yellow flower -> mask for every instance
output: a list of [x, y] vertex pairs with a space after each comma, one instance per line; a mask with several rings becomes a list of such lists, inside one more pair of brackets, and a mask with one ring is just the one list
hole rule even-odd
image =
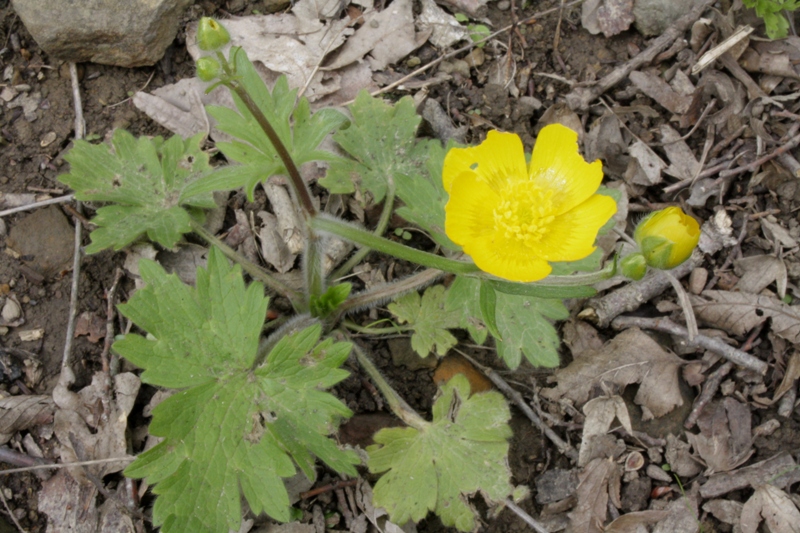
[[584, 258], [593, 252], [597, 232], [617, 210], [613, 199], [596, 193], [603, 176], [601, 162], [587, 163], [578, 152], [577, 133], [559, 123], [542, 128], [533, 151], [530, 164], [526, 165], [522, 142], [517, 135], [490, 131], [483, 143], [474, 147], [450, 150], [445, 159], [443, 171], [443, 184], [450, 197], [446, 207], [445, 233], [464, 250], [483, 271], [511, 281], [530, 282], [545, 278], [552, 270], [548, 262], [573, 261]]
[[679, 265], [689, 258], [699, 241], [700, 231], [698, 222], [693, 217], [686, 215], [679, 207], [671, 207], [652, 213], [640, 222], [634, 233], [634, 239], [639, 245], [648, 265], [655, 268], [664, 269], [672, 269]]

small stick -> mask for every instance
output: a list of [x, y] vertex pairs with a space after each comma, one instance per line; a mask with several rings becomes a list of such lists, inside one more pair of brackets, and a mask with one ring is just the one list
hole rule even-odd
[[[690, 344], [696, 345], [723, 356], [731, 362], [762, 375], [766, 373], [769, 367], [765, 362], [749, 354], [731, 346], [720, 340], [702, 335], [697, 335]], [[612, 328], [619, 330], [634, 327], [654, 330], [688, 338], [688, 332], [685, 328], [665, 318], [652, 318], [621, 316], [614, 319], [611, 324]]]
[[101, 355], [102, 370], [108, 376], [110, 384], [111, 375], [108, 357], [109, 352], [114, 339], [114, 319], [115, 315], [114, 308], [115, 297], [118, 284], [124, 273], [122, 269], [117, 268], [115, 274], [114, 280], [110, 288], [107, 293], [107, 303], [106, 334], [103, 349]]
[[592, 102], [609, 89], [627, 78], [630, 73], [642, 66], [650, 63], [660, 53], [666, 49], [691, 26], [715, 0], [698, 0], [691, 11], [677, 20], [658, 37], [651, 42], [650, 46], [633, 58], [616, 68], [612, 72], [600, 79], [594, 87], [576, 87], [566, 95], [566, 101], [569, 107], [574, 110], [586, 110]]
[[74, 194], [70, 194], [63, 196], [40, 201], [25, 205], [7, 209], [0, 212], [0, 217], [2, 217], [16, 213], [27, 211], [50, 205], [63, 203], [72, 201], [74, 198]]
[[345, 487], [350, 486], [354, 486], [358, 483], [359, 479], [351, 479], [349, 480], [345, 480], [330, 484], [310, 490], [309, 491], [300, 493], [299, 496], [302, 499], [307, 499], [318, 495], [327, 492], [333, 491]]
[[676, 292], [678, 301], [683, 311], [687, 329], [689, 342], [693, 342], [699, 333], [695, 314], [686, 292], [678, 279], [677, 279], [668, 271], [664, 271], [664, 273]]
[[493, 382], [495, 386], [517, 405], [536, 427], [540, 429], [547, 437], [559, 450], [563, 454], [572, 460], [577, 461], [578, 456], [577, 451], [560, 437], [535, 414], [519, 392], [514, 389], [498, 374], [490, 368], [483, 366], [467, 354], [460, 351], [458, 352], [463, 356], [488, 377]]
[[711, 374], [708, 377], [701, 393], [697, 398], [695, 402], [692, 410], [684, 423], [685, 429], [692, 429], [695, 425], [702, 411], [705, 407], [712, 399], [716, 393], [724, 377], [728, 375], [734, 366], [731, 362], [726, 362]]
[[83, 139], [85, 135], [85, 122], [83, 114], [81, 97], [80, 92], [79, 78], [76, 65], [73, 61], [69, 63], [69, 68], [73, 98], [74, 113], [75, 113], [74, 121], [75, 139]]
[[124, 457], [110, 458], [86, 461], [56, 464], [44, 464], [12, 469], [0, 470], [0, 475], [7, 475], [16, 473], [33, 471], [38, 470], [54, 469], [69, 468], [77, 466], [88, 466], [100, 464], [119, 462], [133, 462], [137, 457], [125, 456]]
[[784, 144], [776, 149], [772, 152], [746, 165], [730, 170], [720, 172], [720, 178], [725, 178], [744, 173], [754, 171], [763, 164], [797, 147], [800, 142], [800, 134], [793, 137]]
[[506, 499], [503, 503], [508, 508], [520, 517], [524, 521], [536, 531], [539, 533], [549, 533], [547, 529], [540, 523], [534, 519], [527, 513], [521, 508], [512, 501], [510, 499]]

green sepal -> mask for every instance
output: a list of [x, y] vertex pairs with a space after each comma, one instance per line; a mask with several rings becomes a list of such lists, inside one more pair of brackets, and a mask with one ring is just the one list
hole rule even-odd
[[633, 253], [623, 258], [620, 262], [620, 269], [622, 274], [626, 277], [633, 280], [639, 280], [643, 278], [647, 270], [647, 263], [645, 257], [640, 253]]
[[218, 77], [222, 69], [218, 60], [213, 57], [208, 56], [199, 58], [196, 62], [196, 74], [199, 79], [206, 82], [210, 82]]

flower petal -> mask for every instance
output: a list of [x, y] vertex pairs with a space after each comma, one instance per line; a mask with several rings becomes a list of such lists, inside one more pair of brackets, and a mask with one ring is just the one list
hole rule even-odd
[[468, 148], [454, 148], [449, 150], [445, 158], [443, 169], [443, 186], [448, 193], [452, 190], [453, 181], [464, 172], [473, 172], [492, 186], [495, 190], [499, 190], [509, 179], [525, 179], [528, 174], [526, 167], [523, 145], [519, 137], [515, 134], [498, 132], [493, 130], [489, 132], [484, 142], [477, 146]]
[[535, 248], [537, 254], [547, 261], [573, 261], [585, 258], [595, 250], [594, 243], [600, 228], [613, 216], [617, 209], [616, 202], [610, 197], [597, 194], [593, 196], [573, 209], [559, 216], [548, 226], [547, 231]]
[[555, 194], [552, 199], [556, 214], [563, 214], [584, 202], [596, 192], [603, 178], [602, 163], [598, 160], [588, 164], [578, 152], [578, 133], [560, 124], [551, 124], [541, 130], [534, 146], [529, 173], [530, 179], [543, 189], [553, 190]]
[[519, 282], [531, 282], [541, 280], [551, 273], [552, 267], [543, 259], [523, 253], [529, 251], [506, 241], [492, 231], [492, 235], [483, 235], [464, 246], [464, 250], [473, 260], [478, 267], [485, 272], [507, 280]]
[[493, 231], [493, 211], [499, 202], [499, 198], [486, 181], [483, 180], [474, 172], [468, 170], [453, 179], [449, 200], [445, 207], [445, 233], [453, 242], [462, 246], [472, 241], [479, 235], [486, 234]]

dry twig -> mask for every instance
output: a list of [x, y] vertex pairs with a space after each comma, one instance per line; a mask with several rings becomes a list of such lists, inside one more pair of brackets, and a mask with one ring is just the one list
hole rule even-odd
[[732, 362], [726, 362], [711, 374], [707, 378], [701, 393], [696, 399], [692, 410], [684, 423], [684, 428], [689, 429], [694, 427], [702, 411], [708, 403], [712, 400], [718, 389], [724, 377], [732, 370], [733, 366]]

